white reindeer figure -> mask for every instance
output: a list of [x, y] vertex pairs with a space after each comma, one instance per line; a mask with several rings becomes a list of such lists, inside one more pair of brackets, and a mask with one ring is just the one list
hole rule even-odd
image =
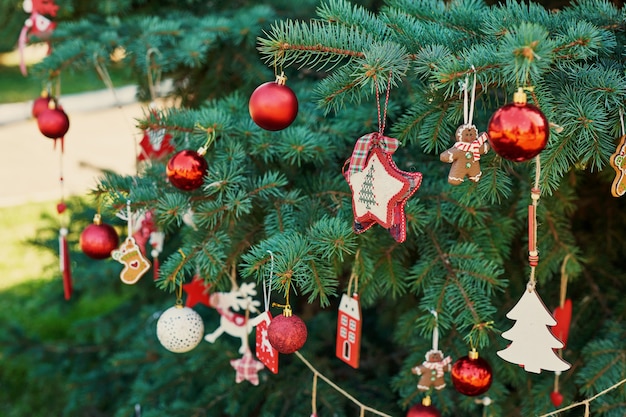
[[[220, 315], [220, 326], [210, 334], [205, 335], [205, 340], [213, 344], [220, 335], [225, 333], [231, 336], [240, 338], [241, 342], [239, 353], [244, 353], [249, 349], [248, 336], [252, 330], [263, 318], [259, 313], [260, 301], [252, 299], [252, 296], [256, 295], [255, 283], [243, 283], [240, 287], [229, 292], [219, 292], [211, 294], [210, 299], [209, 298], [211, 307], [215, 308]], [[246, 320], [245, 310], [258, 315], [250, 319]], [[241, 310], [245, 311], [244, 314], [235, 313]]]

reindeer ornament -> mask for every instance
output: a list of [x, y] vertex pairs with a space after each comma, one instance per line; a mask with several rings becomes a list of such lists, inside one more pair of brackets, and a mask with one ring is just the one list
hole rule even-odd
[[[220, 323], [219, 327], [209, 334], [204, 337], [207, 342], [213, 343], [224, 333], [241, 340], [241, 345], [238, 352], [242, 354], [249, 350], [248, 337], [254, 327], [262, 321], [264, 315], [259, 314], [260, 301], [251, 298], [256, 295], [255, 283], [243, 283], [242, 285], [228, 292], [219, 292], [213, 293], [210, 297], [210, 306], [216, 309], [220, 316]], [[247, 317], [247, 313], [254, 313], [257, 315], [251, 319]], [[243, 310], [244, 314], [238, 313]]]

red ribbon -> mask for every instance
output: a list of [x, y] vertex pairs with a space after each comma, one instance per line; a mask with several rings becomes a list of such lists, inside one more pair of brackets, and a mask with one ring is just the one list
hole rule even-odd
[[399, 146], [399, 142], [396, 138], [387, 137], [378, 132], [375, 132], [361, 136], [357, 141], [350, 159], [349, 173], [347, 178], [354, 173], [362, 171], [366, 164], [370, 151], [377, 146], [387, 153], [391, 154], [395, 152]]

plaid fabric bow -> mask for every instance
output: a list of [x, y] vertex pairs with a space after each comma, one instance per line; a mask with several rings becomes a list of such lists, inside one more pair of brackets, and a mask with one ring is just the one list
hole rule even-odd
[[378, 146], [384, 151], [391, 154], [395, 152], [399, 146], [399, 141], [394, 138], [387, 137], [378, 132], [374, 132], [369, 134], [364, 135], [357, 140], [350, 160], [349, 171], [349, 175], [362, 171], [367, 162], [367, 158], [371, 149], [376, 146]]
[[479, 135], [477, 139], [471, 142], [464, 142], [460, 141], [455, 143], [454, 146], [459, 149], [465, 152], [472, 152], [474, 161], [480, 161], [480, 147], [487, 141], [488, 135], [484, 132]]

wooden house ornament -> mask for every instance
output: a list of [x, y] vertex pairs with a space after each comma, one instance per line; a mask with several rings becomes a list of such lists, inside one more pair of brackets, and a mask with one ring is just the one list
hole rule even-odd
[[336, 342], [336, 356], [349, 365], [356, 369], [359, 365], [361, 336], [361, 314], [360, 301], [356, 293], [351, 297], [343, 293], [339, 307]]

